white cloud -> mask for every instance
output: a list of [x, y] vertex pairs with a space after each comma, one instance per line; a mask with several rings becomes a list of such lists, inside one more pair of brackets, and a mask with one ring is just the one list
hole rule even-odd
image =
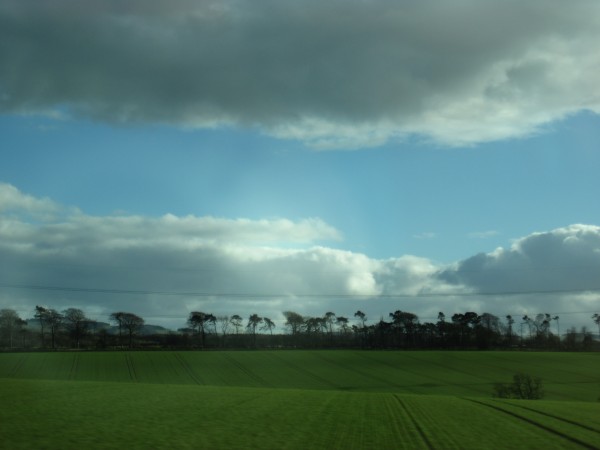
[[488, 230], [486, 231], [480, 231], [472, 232], [468, 234], [468, 237], [475, 239], [485, 239], [496, 236], [500, 233], [499, 232], [495, 230]]
[[12, 185], [0, 182], [0, 213], [15, 212], [25, 212], [37, 216], [45, 216], [45, 215], [57, 212], [60, 208], [51, 200], [46, 198], [40, 199], [34, 197], [30, 195], [24, 194]]
[[438, 236], [437, 233], [433, 232], [424, 232], [417, 234], [413, 235], [413, 238], [418, 239], [433, 239], [437, 237]]
[[[598, 278], [600, 271], [600, 226], [577, 224], [545, 232], [536, 232], [515, 241], [509, 250], [500, 248], [489, 254], [482, 253], [466, 259], [440, 273], [439, 277], [448, 283], [469, 286], [477, 292], [481, 292], [491, 296], [494, 302], [503, 295], [521, 310], [532, 313], [532, 304], [547, 310], [536, 312], [563, 311], [574, 313], [593, 310], [596, 301], [600, 298], [600, 282]], [[514, 294], [529, 293], [526, 297]]]
[[286, 139], [298, 139], [317, 149], [374, 147], [389, 140], [417, 136], [446, 145], [468, 145], [495, 140], [528, 136], [542, 131], [555, 121], [584, 110], [600, 113], [600, 88], [595, 75], [600, 72], [600, 53], [596, 50], [600, 35], [600, 4], [593, 0], [579, 0], [567, 3], [560, 0], [494, 1], [465, 0], [450, 4], [443, 0], [426, 2], [398, 1], [287, 1], [259, 0], [248, 3], [231, 0], [195, 2], [187, 0], [142, 2], [138, 0], [110, 3], [99, 0], [87, 1], [85, 9], [72, 0], [57, 0], [43, 7], [35, 0], [5, 0], [0, 7], [0, 41], [11, 43], [0, 48], [0, 112], [68, 115], [122, 123], [152, 122], [188, 127], [252, 126], [267, 134]]
[[[37, 301], [54, 302], [57, 309], [75, 306], [106, 316], [113, 309], [126, 307], [151, 316], [178, 315], [181, 324], [191, 308], [202, 306], [220, 312], [248, 314], [257, 304], [266, 310], [260, 314], [273, 314], [277, 320], [283, 310], [294, 309], [313, 314], [321, 314], [313, 311], [330, 301], [351, 302], [358, 299], [372, 303], [376, 296], [402, 293], [409, 294], [432, 288], [435, 266], [426, 259], [413, 257], [382, 261], [373, 259], [363, 254], [316, 245], [318, 241], [340, 239], [340, 232], [317, 218], [298, 221], [283, 219], [266, 220], [230, 219], [167, 215], [157, 218], [138, 216], [118, 216], [96, 217], [77, 212], [49, 222], [29, 223], [17, 215], [0, 215], [0, 250], [4, 256], [0, 264], [1, 304], [14, 307], [15, 298], [20, 307], [32, 309]], [[15, 197], [31, 203], [36, 200], [12, 188]], [[37, 286], [64, 288], [55, 291], [28, 289]], [[10, 286], [21, 287], [14, 296], [6, 294]]]
[[317, 245], [319, 241], [339, 238], [339, 232], [319, 219], [308, 219], [303, 221], [230, 219], [166, 215], [161, 217], [125, 216], [92, 217], [78, 211], [49, 221], [31, 222], [17, 212], [48, 205], [61, 208], [49, 200], [39, 200], [5, 184], [2, 191], [11, 193], [11, 214], [0, 212], [0, 306], [17, 308], [24, 317], [30, 316], [36, 303], [47, 304], [58, 309], [77, 306], [103, 321], [115, 309], [130, 309], [152, 321], [176, 328], [182, 326], [190, 310], [200, 309], [219, 314], [239, 314], [243, 316], [256, 312], [280, 322], [283, 310], [295, 310], [306, 315], [321, 315], [330, 310], [349, 317], [359, 308], [375, 321], [398, 309], [414, 312], [424, 320], [434, 320], [440, 310], [448, 315], [469, 310], [500, 315], [549, 313], [562, 315], [564, 325], [585, 322], [598, 303], [598, 274], [600, 270], [600, 226], [575, 225], [546, 232], [535, 233], [516, 240], [510, 248], [477, 255], [451, 265], [442, 266], [422, 257], [407, 255], [385, 260], [374, 259], [364, 254]]

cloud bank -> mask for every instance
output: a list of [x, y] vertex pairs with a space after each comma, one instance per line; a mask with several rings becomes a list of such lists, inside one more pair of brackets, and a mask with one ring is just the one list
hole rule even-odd
[[[281, 323], [283, 310], [294, 310], [303, 314], [319, 316], [328, 311], [351, 317], [358, 308], [375, 321], [398, 309], [414, 312], [424, 320], [435, 320], [438, 310], [448, 314], [465, 311], [490, 312], [501, 316], [508, 314], [565, 313], [564, 323], [585, 323], [598, 303], [600, 287], [597, 276], [600, 271], [600, 226], [576, 225], [526, 236], [515, 241], [511, 248], [480, 254], [451, 265], [442, 266], [426, 258], [408, 255], [382, 260], [371, 258], [364, 254], [329, 247], [323, 244], [340, 241], [340, 231], [315, 218], [295, 222], [283, 219], [253, 221], [199, 217], [89, 216], [80, 211], [30, 196], [7, 184], [0, 184], [0, 307], [16, 308], [23, 317], [31, 317], [35, 304], [44, 304], [59, 309], [77, 306], [101, 321], [116, 310], [129, 310], [145, 317], [147, 321], [175, 328], [183, 326], [190, 311], [201, 310], [218, 314], [239, 314], [246, 317], [255, 312]], [[50, 206], [54, 215], [45, 215]]]
[[439, 277], [454, 284], [466, 284], [482, 292], [521, 292], [574, 290], [600, 289], [600, 280], [598, 276], [600, 264], [600, 227], [596, 226], [579, 224], [544, 232], [538, 232], [515, 241], [509, 250], [501, 248], [489, 254], [482, 253], [461, 261], [454, 267], [441, 272]]
[[584, 110], [600, 113], [600, 89], [596, 74], [600, 72], [600, 4], [593, 0], [580, 0], [566, 3], [559, 0], [483, 2], [476, 0], [415, 2], [379, 0], [371, 1], [262, 0], [252, 1], [129, 0], [121, 2], [58, 0], [42, 5], [36, 0], [3, 0], [0, 5], [0, 111], [6, 114], [46, 114], [56, 117], [83, 117], [113, 123], [160, 123], [196, 128], [230, 126], [255, 128], [274, 137], [299, 140], [317, 149], [375, 147], [389, 140], [416, 137], [445, 145], [458, 146], [531, 135], [555, 121]]

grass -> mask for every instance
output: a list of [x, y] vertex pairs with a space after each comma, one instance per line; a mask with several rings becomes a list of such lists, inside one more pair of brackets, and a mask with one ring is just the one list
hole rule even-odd
[[[424, 449], [599, 448], [600, 436], [600, 379], [598, 354], [461, 352], [259, 351], [255, 352], [153, 352], [0, 354], [0, 448], [167, 448], [360, 449], [365, 448]], [[494, 381], [509, 381], [513, 373], [520, 370], [543, 377], [550, 400], [538, 401], [495, 400], [490, 397]]]
[[458, 352], [299, 351], [194, 352], [81, 352], [0, 354], [0, 378], [154, 383], [165, 384], [194, 384], [210, 386], [228, 386], [330, 390], [416, 394], [490, 397], [494, 381], [509, 382], [514, 373], [521, 371], [543, 378], [547, 400], [596, 401], [600, 396], [600, 353]]

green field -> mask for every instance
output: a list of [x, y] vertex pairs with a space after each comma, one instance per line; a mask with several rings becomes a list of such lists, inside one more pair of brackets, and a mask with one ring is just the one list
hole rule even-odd
[[[308, 351], [224, 352], [112, 352], [12, 353], [0, 354], [0, 447], [5, 448], [262, 448], [344, 448], [424, 448], [489, 449], [542, 448], [600, 448], [600, 353]], [[508, 381], [517, 370], [543, 377], [546, 395], [543, 401], [501, 400], [491, 398], [493, 382]]]

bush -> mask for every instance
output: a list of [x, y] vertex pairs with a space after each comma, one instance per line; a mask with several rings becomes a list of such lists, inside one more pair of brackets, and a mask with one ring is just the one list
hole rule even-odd
[[528, 374], [522, 373], [518, 373], [513, 376], [513, 383], [495, 383], [493, 396], [500, 398], [529, 399], [541, 399], [544, 393], [542, 385], [542, 381], [540, 377], [534, 377]]

